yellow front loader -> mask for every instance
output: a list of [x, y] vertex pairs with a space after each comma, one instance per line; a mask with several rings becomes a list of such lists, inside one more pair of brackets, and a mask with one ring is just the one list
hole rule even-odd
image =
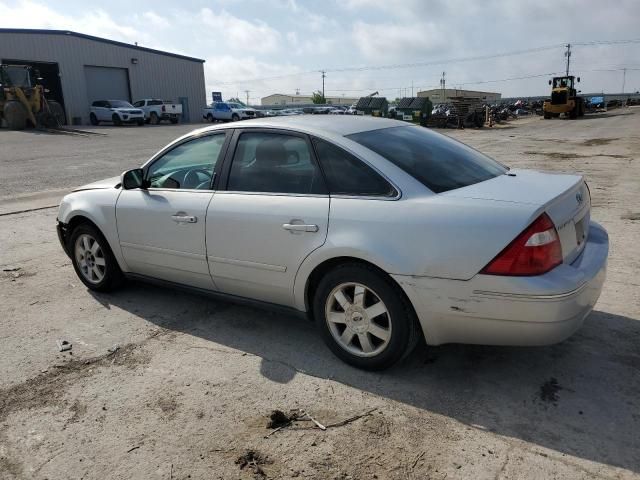
[[38, 83], [39, 79], [35, 78], [31, 67], [20, 65], [2, 65], [0, 67], [0, 125], [5, 124], [7, 128], [14, 130], [21, 130], [29, 126], [35, 127], [54, 128], [64, 125], [65, 121], [64, 110], [59, 103], [45, 98], [45, 88]]
[[568, 76], [556, 77], [548, 81], [552, 88], [550, 100], [546, 100], [543, 105], [543, 112], [545, 120], [554, 117], [559, 117], [561, 113], [567, 115], [573, 119], [585, 114], [585, 106], [583, 97], [577, 95], [574, 81], [580, 82], [580, 77]]

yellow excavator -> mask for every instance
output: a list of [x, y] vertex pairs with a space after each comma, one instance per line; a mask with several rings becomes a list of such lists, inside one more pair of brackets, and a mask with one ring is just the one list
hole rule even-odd
[[585, 111], [585, 105], [584, 98], [578, 95], [575, 87], [575, 83], [580, 82], [580, 77], [568, 76], [556, 77], [548, 81], [552, 88], [550, 100], [546, 100], [543, 105], [543, 114], [545, 119], [550, 119], [553, 117], [558, 117], [563, 113], [573, 119], [584, 115]]
[[0, 125], [6, 124], [7, 128], [14, 130], [21, 130], [29, 126], [37, 128], [58, 128], [65, 124], [65, 114], [61, 104], [55, 101], [46, 99], [45, 94], [49, 92], [40, 84], [40, 80], [30, 66], [0, 64]]

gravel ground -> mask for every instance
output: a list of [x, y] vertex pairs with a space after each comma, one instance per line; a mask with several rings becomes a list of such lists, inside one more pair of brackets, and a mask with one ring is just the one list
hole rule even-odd
[[[54, 233], [55, 208], [0, 216], [0, 479], [250, 479], [268, 478], [357, 479], [640, 478], [640, 257], [637, 246], [640, 228], [640, 110], [629, 109], [572, 121], [529, 118], [498, 129], [444, 131], [514, 167], [583, 172], [588, 179], [593, 199], [592, 217], [609, 229], [611, 248], [608, 277], [601, 299], [581, 330], [563, 344], [542, 348], [512, 348], [451, 345], [418, 349], [407, 362], [381, 374], [354, 370], [333, 357], [310, 324], [295, 318], [138, 283], [112, 295], [90, 293], [77, 278]], [[0, 131], [0, 187], [7, 196], [65, 188], [115, 174], [143, 161], [161, 146], [194, 126], [96, 129], [107, 136], [79, 137]], [[301, 409], [326, 426], [364, 414], [363, 418], [321, 430], [308, 420], [296, 421], [266, 438], [268, 417], [275, 408], [288, 414]], [[66, 339], [74, 345], [71, 352], [58, 353], [57, 339]]]

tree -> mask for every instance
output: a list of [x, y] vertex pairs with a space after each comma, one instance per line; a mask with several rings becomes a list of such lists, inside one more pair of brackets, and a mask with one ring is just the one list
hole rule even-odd
[[326, 99], [320, 91], [317, 91], [313, 93], [311, 98], [313, 103], [316, 104], [326, 104]]

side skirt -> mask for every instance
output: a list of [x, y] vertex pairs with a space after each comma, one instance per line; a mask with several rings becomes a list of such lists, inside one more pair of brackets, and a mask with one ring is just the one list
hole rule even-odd
[[234, 295], [199, 288], [150, 277], [143, 275], [124, 272], [127, 279], [138, 281], [167, 288], [171, 288], [211, 298], [217, 300], [232, 303], [239, 305], [252, 307], [281, 313], [286, 315], [298, 317], [299, 319], [312, 320], [308, 312], [298, 310], [294, 308]]

